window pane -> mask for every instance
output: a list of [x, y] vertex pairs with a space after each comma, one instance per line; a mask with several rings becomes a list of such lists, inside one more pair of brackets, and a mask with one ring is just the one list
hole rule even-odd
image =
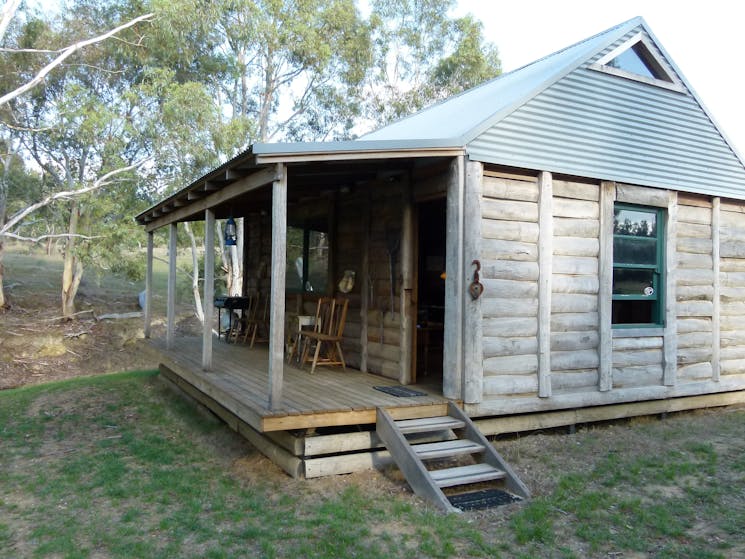
[[631, 264], [657, 265], [657, 243], [656, 239], [625, 237], [614, 237], [614, 263]]
[[614, 211], [614, 234], [652, 238], [657, 238], [657, 213], [653, 211], [648, 211], [616, 208]]
[[654, 324], [655, 320], [657, 305], [657, 301], [633, 300], [614, 300], [612, 304], [612, 324]]
[[289, 226], [287, 230], [286, 267], [286, 290], [301, 291], [302, 287], [303, 259], [303, 229], [295, 227]]
[[613, 295], [628, 295], [647, 296], [651, 298], [656, 298], [656, 294], [654, 290], [654, 270], [614, 268], [613, 279]]
[[607, 65], [616, 68], [635, 74], [649, 78], [664, 79], [656, 73], [644, 59], [638, 49], [633, 47], [624, 51], [607, 63]]
[[328, 278], [328, 260], [329, 256], [328, 235], [327, 233], [316, 231], [310, 231], [308, 251], [309, 264], [308, 273], [308, 279], [305, 287], [306, 291], [312, 291], [324, 293], [326, 290]]

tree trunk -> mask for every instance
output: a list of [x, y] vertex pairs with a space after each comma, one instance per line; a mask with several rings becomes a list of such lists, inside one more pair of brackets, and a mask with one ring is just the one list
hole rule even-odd
[[191, 228], [189, 222], [184, 222], [184, 229], [190, 240], [192, 260], [192, 286], [195, 308], [195, 313], [201, 324], [204, 324], [204, 315], [199, 284], [199, 268], [197, 247], [195, 237]]
[[77, 201], [74, 201], [71, 208], [68, 232], [71, 236], [68, 237], [64, 255], [61, 298], [62, 300], [62, 316], [67, 320], [72, 320], [75, 313], [75, 308], [74, 301], [82, 278], [83, 270], [82, 264], [75, 254], [75, 235], [77, 231], [79, 216], [79, 205]]
[[5, 298], [4, 289], [4, 268], [3, 263], [4, 249], [3, 240], [0, 236], [0, 312], [6, 308], [7, 302]]
[[[8, 194], [9, 171], [11, 162], [11, 157], [16, 154], [11, 148], [8, 154], [2, 161], [3, 173], [0, 177], [0, 228], [5, 225], [6, 221], [7, 198]], [[0, 311], [6, 308], [7, 304], [4, 292], [4, 269], [3, 265], [4, 249], [3, 245], [4, 237], [0, 235]]]
[[226, 274], [226, 291], [229, 296], [241, 296], [243, 293], [243, 282], [244, 268], [242, 259], [244, 238], [244, 219], [239, 217], [236, 221], [236, 246], [225, 246], [223, 236], [219, 230], [217, 237], [219, 241], [222, 267]]

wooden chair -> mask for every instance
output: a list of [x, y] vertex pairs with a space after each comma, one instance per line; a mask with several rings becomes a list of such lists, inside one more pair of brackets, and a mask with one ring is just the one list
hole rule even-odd
[[257, 340], [257, 335], [260, 328], [268, 330], [267, 320], [269, 300], [269, 296], [263, 297], [257, 292], [250, 295], [251, 303], [245, 314], [245, 320], [243, 326], [243, 343], [247, 342], [250, 335], [250, 342], [249, 347], [252, 348]]
[[[318, 364], [333, 366], [341, 365], [345, 372], [346, 368], [341, 345], [345, 324], [348, 305], [348, 298], [332, 298], [324, 297], [319, 299], [315, 322], [315, 330], [302, 332], [303, 343], [301, 363], [312, 362], [310, 373], [312, 374]], [[316, 343], [313, 357], [309, 357], [310, 349]]]

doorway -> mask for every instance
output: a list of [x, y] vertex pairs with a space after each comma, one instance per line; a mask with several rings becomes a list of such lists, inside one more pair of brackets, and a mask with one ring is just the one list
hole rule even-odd
[[435, 385], [441, 390], [443, 374], [444, 322], [445, 300], [445, 261], [446, 239], [446, 200], [444, 197], [417, 203], [417, 293], [415, 378], [417, 383]]

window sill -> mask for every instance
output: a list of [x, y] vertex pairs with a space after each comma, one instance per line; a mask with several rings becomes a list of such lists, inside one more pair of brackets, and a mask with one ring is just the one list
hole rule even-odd
[[612, 331], [612, 338], [618, 338], [643, 337], [660, 337], [664, 335], [664, 327], [633, 327], [631, 328], [614, 328]]

